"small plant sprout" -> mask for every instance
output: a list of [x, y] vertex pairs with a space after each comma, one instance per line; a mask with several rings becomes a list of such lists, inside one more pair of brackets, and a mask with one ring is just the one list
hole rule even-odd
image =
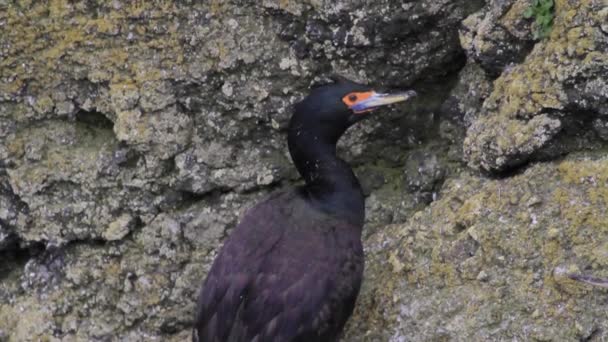
[[551, 31], [553, 23], [554, 15], [554, 0], [533, 0], [530, 6], [523, 14], [524, 18], [536, 18], [533, 27], [533, 36], [535, 40], [539, 40], [547, 37]]

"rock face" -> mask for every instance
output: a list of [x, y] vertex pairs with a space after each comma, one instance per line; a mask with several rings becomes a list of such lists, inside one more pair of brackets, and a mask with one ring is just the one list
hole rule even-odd
[[[77, 340], [106, 341], [187, 341], [198, 288], [220, 244], [246, 208], [275, 188], [292, 185], [298, 180], [286, 153], [284, 132], [292, 103], [301, 98], [311, 84], [333, 71], [381, 87], [415, 87], [423, 95], [412, 103], [380, 114], [352, 130], [341, 142], [341, 153], [354, 166], [367, 194], [368, 223], [364, 234], [368, 260], [365, 284], [344, 341], [517, 340], [602, 340], [608, 338], [605, 304], [607, 237], [608, 162], [604, 155], [608, 133], [608, 28], [608, 6], [601, 0], [556, 2], [552, 35], [541, 41], [532, 40], [531, 20], [523, 17], [529, 1], [392, 1], [211, 1], [201, 2], [0, 1], [0, 341]], [[499, 180], [477, 174], [477, 169], [505, 177]], [[575, 150], [579, 153], [558, 161], [553, 160]]]
[[[348, 341], [489, 341], [510, 340], [533, 341], [600, 341], [606, 337], [607, 320], [604, 314], [607, 297], [608, 273], [608, 157], [596, 156], [574, 156], [560, 162], [534, 165], [521, 174], [511, 178], [491, 181], [465, 173], [448, 181], [442, 191], [440, 199], [416, 214], [405, 225], [390, 225], [367, 241], [368, 273]], [[594, 286], [582, 280], [595, 278], [601, 286]]]
[[[507, 68], [494, 83], [494, 89], [483, 105], [483, 118], [477, 120], [469, 127], [464, 146], [465, 156], [470, 166], [494, 172], [506, 171], [538, 157], [553, 156], [569, 152], [578, 145], [592, 144], [597, 139], [593, 132], [592, 120], [599, 120], [594, 129], [602, 135], [601, 122], [605, 121], [608, 95], [608, 34], [605, 29], [608, 13], [605, 0], [585, 1], [556, 1], [553, 29], [548, 39], [538, 43], [521, 64]], [[464, 21], [481, 33], [472, 39], [467, 31], [461, 36], [470, 54], [486, 60], [497, 61], [499, 55], [505, 55], [494, 39], [506, 30], [517, 32], [518, 21], [513, 21], [512, 16], [518, 16], [527, 1], [511, 1], [511, 9], [497, 22], [490, 22], [469, 18]], [[519, 51], [516, 42], [515, 54]]]

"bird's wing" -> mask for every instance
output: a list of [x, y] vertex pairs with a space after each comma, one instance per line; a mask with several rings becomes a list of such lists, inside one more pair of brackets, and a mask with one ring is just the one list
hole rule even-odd
[[193, 340], [203, 342], [227, 342], [242, 301], [243, 296], [250, 286], [265, 256], [281, 238], [282, 228], [277, 224], [280, 219], [273, 205], [275, 197], [258, 204], [249, 210], [232, 232], [218, 254], [207, 276], [199, 295], [197, 313]]
[[[352, 311], [359, 287], [361, 277], [363, 256], [359, 237], [328, 231], [316, 231], [310, 227], [296, 227], [302, 223], [287, 222], [291, 216], [277, 210], [278, 205], [266, 202], [254, 207], [235, 230], [218, 256], [208, 275], [199, 299], [199, 309], [194, 333], [200, 342], [283, 341], [329, 341], [341, 328]], [[332, 222], [335, 230], [349, 231], [339, 222]], [[297, 228], [287, 230], [286, 225]], [[314, 221], [306, 220], [304, 225]]]

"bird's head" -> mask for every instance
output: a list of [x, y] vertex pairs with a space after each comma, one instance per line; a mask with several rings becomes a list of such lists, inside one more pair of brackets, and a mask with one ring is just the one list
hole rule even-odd
[[366, 117], [372, 112], [380, 107], [408, 100], [417, 94], [413, 91], [408, 91], [389, 94], [376, 92], [371, 87], [354, 82], [339, 76], [332, 76], [332, 82], [313, 88], [308, 96], [295, 105], [295, 110], [290, 127], [316, 128], [337, 140], [347, 128]]

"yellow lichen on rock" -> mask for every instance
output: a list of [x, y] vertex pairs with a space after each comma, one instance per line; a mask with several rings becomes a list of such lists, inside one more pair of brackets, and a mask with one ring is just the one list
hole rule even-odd
[[[537, 311], [544, 315], [534, 325], [544, 327], [543, 336], [550, 339], [573, 340], [582, 333], [573, 326], [581, 317], [578, 312], [585, 311], [586, 318], [590, 312], [601, 313], [605, 308], [597, 301], [599, 293], [588, 285], [572, 278], [577, 275], [607, 276], [608, 258], [608, 205], [603, 200], [595, 201], [587, 190], [608, 191], [608, 159], [584, 156], [570, 157], [564, 161], [532, 166], [522, 174], [502, 180], [487, 180], [478, 185], [475, 177], [462, 175], [460, 180], [445, 186], [440, 199], [403, 226], [397, 226], [371, 239], [371, 244], [387, 245], [391, 248], [376, 250], [369, 255], [368, 277], [392, 278], [397, 287], [393, 290], [403, 294], [397, 303], [389, 295], [369, 289], [363, 291], [362, 298], [374, 294], [375, 305], [366, 313], [359, 312], [355, 320], [357, 324], [365, 324], [365, 317], [372, 317], [376, 321], [384, 320], [394, 335], [409, 336], [413, 330], [428, 340], [434, 339], [434, 329], [444, 329], [446, 336], [486, 341], [493, 331], [476, 313], [480, 310], [489, 310], [487, 314], [510, 317], [510, 326], [498, 329], [510, 336], [525, 339], [524, 325], [527, 320], [519, 321], [518, 316], [527, 317]], [[432, 309], [435, 303], [460, 302], [461, 307], [456, 307], [449, 321]], [[389, 240], [395, 230], [405, 232], [428, 229], [431, 233], [423, 239], [408, 239], [411, 233], [403, 234], [399, 241]], [[418, 317], [403, 314], [403, 310], [428, 313], [424, 320], [429, 329], [417, 330]], [[405, 265], [396, 273], [383, 271], [382, 257], [389, 252], [391, 265]], [[443, 233], [446, 225], [460, 226], [461, 230], [455, 235]], [[601, 321], [589, 323], [592, 328], [601, 325]], [[454, 201], [454, 196], [467, 199], [461, 202]]]
[[[555, 18], [551, 35], [546, 39], [537, 43], [524, 62], [503, 73], [494, 83], [494, 90], [484, 104], [484, 114], [469, 128], [468, 135], [464, 145], [466, 157], [470, 166], [491, 171], [503, 171], [530, 158], [537, 151], [542, 148], [559, 132], [555, 129], [548, 129], [544, 120], [532, 121], [537, 117], [553, 111], [563, 111], [567, 106], [574, 107], [580, 106], [568, 88], [573, 79], [592, 79], [598, 75], [586, 68], [601, 68], [607, 65], [606, 61], [589, 59], [590, 53], [604, 59], [607, 55], [597, 50], [605, 39], [599, 28], [602, 22], [600, 11], [603, 7], [600, 1], [585, 1], [579, 2], [557, 1], [555, 7]], [[511, 120], [521, 121], [520, 126], [530, 128], [520, 132], [516, 143], [499, 139], [513, 126]], [[540, 141], [531, 137], [539, 133], [545, 137]], [[576, 115], [569, 112], [564, 115]]]

